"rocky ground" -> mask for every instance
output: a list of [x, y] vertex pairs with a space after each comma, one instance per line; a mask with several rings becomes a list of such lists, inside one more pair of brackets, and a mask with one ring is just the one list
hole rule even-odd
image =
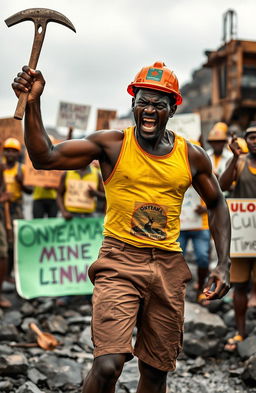
[[[34, 299], [29, 301], [19, 298], [13, 286], [5, 284], [5, 288], [7, 297], [13, 302], [13, 307], [8, 310], [0, 310], [0, 391], [14, 393], [36, 393], [63, 392], [80, 393], [83, 377], [88, 371], [92, 362], [92, 345], [90, 337], [90, 326], [91, 314], [90, 305], [81, 297], [73, 297], [71, 303], [64, 307], [56, 306], [55, 299], [49, 298]], [[234, 313], [232, 307], [231, 294], [223, 300], [213, 302], [208, 308], [204, 308], [192, 302], [194, 296], [192, 285], [188, 291], [185, 320], [184, 351], [180, 354], [176, 371], [168, 374], [168, 385], [169, 393], [183, 393], [187, 392], [206, 393], [228, 392], [229, 393], [256, 392], [256, 310], [250, 308], [247, 315], [248, 338], [239, 345], [236, 353], [231, 354], [224, 351], [225, 340], [234, 333]], [[137, 362], [135, 358], [126, 364], [117, 387], [116, 393], [131, 393], [136, 392], [138, 377]], [[35, 323], [45, 332], [53, 334], [61, 344], [52, 351], [46, 351], [37, 345], [36, 336], [29, 326], [31, 322]]]

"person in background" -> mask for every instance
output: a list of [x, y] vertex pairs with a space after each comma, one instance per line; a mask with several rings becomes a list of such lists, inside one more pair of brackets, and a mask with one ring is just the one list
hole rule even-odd
[[[5, 219], [4, 212], [1, 208], [0, 213], [0, 308], [7, 308], [11, 307], [11, 302], [7, 298], [2, 295], [2, 286], [5, 279], [7, 273], [8, 261], [8, 246], [6, 234], [6, 228], [4, 227]], [[6, 193], [4, 180], [3, 175], [4, 166], [0, 162], [0, 204], [8, 204], [8, 194]], [[8, 210], [9, 205], [5, 206]]]
[[[68, 220], [72, 219], [74, 217], [93, 217], [95, 214], [97, 206], [97, 199], [105, 199], [104, 190], [100, 174], [96, 166], [92, 164], [83, 169], [66, 171], [62, 175], [57, 193], [57, 201], [62, 217]], [[56, 305], [60, 306], [64, 306], [69, 303], [71, 296], [61, 296], [56, 301]], [[91, 303], [91, 295], [86, 295], [85, 297], [88, 302]]]
[[218, 178], [225, 169], [227, 161], [232, 157], [232, 152], [227, 148], [228, 136], [227, 137], [228, 126], [224, 122], [219, 122], [214, 125], [214, 127], [210, 130], [207, 141], [211, 148], [206, 151], [212, 163], [213, 171], [217, 178]]
[[[93, 165], [88, 165], [86, 168], [82, 169], [66, 171], [62, 175], [57, 193], [57, 203], [62, 216], [66, 219], [70, 219], [75, 216], [80, 217], [93, 217], [96, 210], [97, 204], [97, 198], [105, 199], [103, 184], [98, 169]], [[81, 198], [79, 198], [79, 188], [81, 193]], [[74, 198], [74, 194], [76, 194], [75, 200]]]
[[[232, 158], [227, 165], [226, 169], [222, 174], [219, 181], [222, 190], [229, 190], [233, 182], [235, 182], [231, 195], [234, 198], [256, 198], [256, 123], [252, 123], [246, 131], [244, 137], [248, 147], [248, 153], [244, 155], [235, 135], [233, 136], [230, 147], [233, 154]], [[234, 289], [233, 298], [236, 322], [236, 326], [238, 331], [236, 335], [228, 340], [225, 349], [229, 351], [235, 351], [238, 342], [243, 341], [246, 336], [246, 312], [248, 305], [248, 291], [252, 277], [256, 278], [256, 258], [240, 257], [242, 258], [231, 258], [231, 267], [230, 276]], [[252, 292], [251, 304], [256, 305], [256, 298], [255, 291]]]
[[[19, 141], [15, 138], [9, 138], [4, 141], [3, 146], [3, 150], [4, 166], [3, 175], [6, 188], [6, 192], [8, 193], [8, 199], [10, 211], [11, 219], [12, 223], [15, 219], [23, 219], [23, 206], [22, 193], [24, 192], [30, 194], [32, 193], [32, 188], [25, 186], [23, 180], [24, 168], [24, 164], [22, 164], [18, 161], [21, 150], [21, 145]], [[9, 261], [8, 270], [8, 277], [10, 278], [13, 266], [13, 235], [8, 237], [8, 257]], [[2, 212], [4, 211], [3, 203], [1, 206]]]
[[[35, 186], [33, 192], [32, 199], [33, 197], [32, 210], [32, 214], [33, 218], [42, 218], [47, 217], [51, 218], [56, 217], [58, 213], [57, 196], [57, 188], [47, 187]], [[52, 135], [48, 135], [52, 143], [54, 143], [54, 139]]]

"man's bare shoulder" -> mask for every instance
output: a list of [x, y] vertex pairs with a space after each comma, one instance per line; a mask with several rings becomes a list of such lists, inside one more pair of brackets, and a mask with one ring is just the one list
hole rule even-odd
[[124, 132], [119, 130], [99, 130], [88, 135], [85, 139], [95, 143], [103, 147], [112, 143], [119, 142], [123, 141], [124, 136]]

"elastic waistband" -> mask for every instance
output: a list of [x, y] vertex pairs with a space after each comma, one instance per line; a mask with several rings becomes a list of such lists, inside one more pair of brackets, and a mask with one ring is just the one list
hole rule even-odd
[[137, 252], [137, 253], [141, 252], [144, 253], [148, 251], [149, 253], [156, 252], [156, 251], [161, 253], [174, 255], [175, 254], [181, 254], [181, 252], [175, 251], [170, 251], [156, 247], [137, 247], [128, 243], [118, 240], [118, 239], [107, 236], [105, 236], [103, 241], [103, 245], [117, 246], [119, 249], [123, 250], [127, 249], [128, 250], [133, 250]]

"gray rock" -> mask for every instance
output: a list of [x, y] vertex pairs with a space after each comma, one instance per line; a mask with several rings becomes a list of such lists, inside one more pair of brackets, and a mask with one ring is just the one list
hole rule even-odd
[[238, 343], [237, 348], [239, 354], [242, 358], [247, 359], [251, 356], [255, 354], [256, 354], [256, 336], [250, 336], [243, 341]]
[[205, 332], [209, 332], [213, 333], [217, 337], [223, 337], [226, 333], [227, 329], [222, 319], [218, 315], [210, 313], [207, 309], [197, 304], [186, 302], [185, 309], [185, 331], [191, 332], [196, 329]]
[[194, 357], [201, 356], [205, 357], [214, 356], [218, 353], [219, 349], [219, 340], [217, 339], [212, 339], [208, 337], [203, 338], [199, 337], [192, 333], [185, 333], [184, 335], [183, 348], [184, 352], [188, 355]]
[[85, 328], [81, 334], [80, 338], [79, 339], [79, 343], [81, 344], [82, 348], [84, 348], [86, 352], [88, 352], [92, 353], [94, 348], [93, 345], [91, 337], [91, 329], [89, 326]]
[[30, 327], [29, 326], [30, 323], [34, 323], [37, 324], [37, 320], [35, 318], [29, 317], [28, 318], [24, 318], [22, 324], [21, 323], [21, 328], [24, 332], [31, 331]]
[[48, 329], [49, 327], [50, 332], [55, 333], [59, 333], [64, 334], [66, 333], [68, 329], [68, 325], [65, 319], [60, 315], [53, 315], [49, 317], [47, 321]]
[[20, 353], [14, 353], [16, 354], [8, 355], [0, 355], [0, 375], [11, 375], [22, 374], [26, 373], [26, 372], [28, 368], [28, 363], [26, 358], [24, 354]]
[[20, 335], [16, 327], [13, 325], [0, 324], [0, 341], [18, 341], [20, 337]]
[[0, 353], [1, 355], [8, 354], [12, 354], [13, 352], [13, 350], [10, 346], [6, 345], [0, 345]]
[[66, 358], [59, 358], [52, 354], [43, 354], [35, 366], [37, 369], [48, 377], [48, 384], [50, 388], [62, 387], [66, 384], [74, 384], [74, 385], [82, 383], [82, 378], [81, 374], [82, 368], [78, 363], [70, 359]]
[[235, 328], [236, 327], [235, 316], [234, 309], [230, 309], [228, 312], [223, 315], [223, 319], [225, 324], [226, 324], [226, 326]]
[[0, 381], [0, 391], [3, 392], [8, 392], [12, 389], [13, 385], [10, 381], [6, 380], [4, 381]]
[[252, 355], [245, 363], [245, 369], [243, 375], [242, 373], [242, 378], [245, 382], [251, 386], [256, 386], [256, 355]]
[[20, 387], [17, 391], [17, 393], [45, 393], [37, 387], [34, 383], [30, 382], [26, 382], [21, 386]]
[[35, 368], [30, 368], [28, 371], [28, 376], [31, 381], [36, 384], [39, 382], [47, 380], [47, 377]]
[[196, 358], [192, 364], [188, 367], [187, 371], [192, 373], [196, 373], [202, 369], [205, 365], [206, 364], [205, 360], [201, 357], [200, 356]]
[[21, 313], [25, 316], [29, 316], [34, 314], [35, 310], [35, 309], [31, 303], [27, 302], [26, 302], [24, 303], [23, 303], [20, 309]]
[[14, 311], [9, 311], [5, 313], [3, 318], [2, 323], [8, 325], [13, 325], [17, 327], [18, 326], [21, 324], [22, 316], [20, 312], [18, 311], [12, 310]]

